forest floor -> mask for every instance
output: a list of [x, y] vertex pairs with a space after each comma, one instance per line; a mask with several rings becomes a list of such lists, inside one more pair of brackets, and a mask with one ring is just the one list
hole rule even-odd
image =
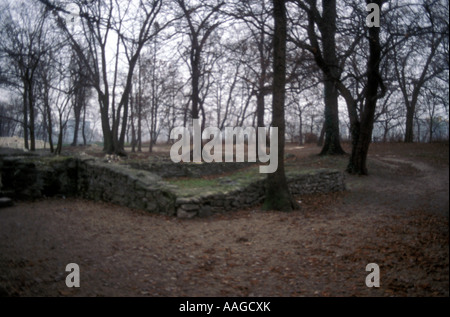
[[[297, 196], [303, 209], [289, 213], [261, 211], [259, 207], [188, 220], [150, 214], [110, 204], [76, 199], [53, 198], [34, 202], [18, 202], [12, 207], [0, 209], [0, 295], [7, 296], [449, 296], [449, 144], [402, 144], [371, 144], [368, 166], [370, 176], [346, 176], [346, 192]], [[344, 169], [349, 156], [319, 157], [320, 148], [313, 146], [300, 147], [289, 145], [286, 152], [294, 154], [288, 163], [299, 167], [332, 167]], [[68, 288], [65, 283], [66, 275], [65, 268], [68, 263], [77, 263], [80, 268], [81, 288]], [[368, 288], [365, 283], [367, 263], [377, 263], [380, 269], [380, 287]]]

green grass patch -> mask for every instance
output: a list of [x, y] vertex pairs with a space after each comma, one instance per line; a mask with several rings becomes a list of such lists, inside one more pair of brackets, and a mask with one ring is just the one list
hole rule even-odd
[[203, 188], [208, 187], [206, 188], [218, 186], [220, 185], [218, 179], [210, 179], [194, 178], [190, 178], [188, 179], [180, 179], [167, 181], [170, 183], [179, 186], [179, 187], [184, 189], [195, 188]]
[[[244, 170], [237, 171], [233, 173], [218, 177], [210, 178], [183, 178], [166, 180], [166, 182], [176, 187], [175, 191], [179, 197], [189, 197], [199, 195], [208, 195], [241, 189], [253, 183], [266, 179], [267, 174], [259, 173], [259, 167], [255, 166]], [[298, 166], [287, 166], [285, 173], [288, 178], [300, 175], [313, 174], [323, 169], [310, 167], [306, 168]]]
[[179, 196], [186, 197], [202, 194], [213, 194], [236, 190], [246, 186], [260, 179], [265, 177], [265, 174], [259, 174], [259, 167], [252, 167], [248, 169], [235, 172], [234, 173], [212, 178], [183, 178], [166, 180], [167, 183], [174, 185], [178, 188], [176, 191]]

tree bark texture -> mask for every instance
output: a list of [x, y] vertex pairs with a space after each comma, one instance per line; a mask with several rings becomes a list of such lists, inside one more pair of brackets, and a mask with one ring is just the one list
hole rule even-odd
[[268, 174], [266, 186], [266, 196], [264, 204], [264, 209], [268, 210], [289, 211], [298, 208], [289, 191], [285, 174], [284, 163], [285, 127], [285, 118], [284, 118], [286, 71], [286, 46], [287, 26], [285, 0], [273, 0], [274, 9], [273, 13], [275, 22], [275, 30], [273, 40], [273, 68], [274, 72], [273, 79], [272, 123], [273, 127], [278, 127], [278, 168], [274, 173]]

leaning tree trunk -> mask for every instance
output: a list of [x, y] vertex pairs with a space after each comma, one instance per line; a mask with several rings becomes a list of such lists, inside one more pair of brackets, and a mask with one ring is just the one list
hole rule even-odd
[[135, 153], [137, 141], [136, 142], [136, 138], [135, 119], [136, 107], [134, 103], [133, 93], [131, 91], [130, 102], [130, 106], [131, 112], [130, 116], [131, 132], [131, 152], [134, 153]]
[[285, 126], [284, 110], [285, 96], [286, 68], [286, 41], [287, 31], [286, 12], [284, 0], [273, 0], [273, 13], [275, 21], [275, 31], [273, 37], [273, 89], [272, 112], [273, 119], [272, 126], [278, 128], [278, 169], [273, 173], [268, 174], [266, 186], [266, 197], [264, 203], [264, 209], [269, 210], [289, 211], [298, 208], [289, 191], [285, 174], [284, 165]]

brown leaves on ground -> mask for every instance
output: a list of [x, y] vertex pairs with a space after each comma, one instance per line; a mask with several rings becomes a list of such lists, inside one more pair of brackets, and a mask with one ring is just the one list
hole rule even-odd
[[[448, 164], [438, 159], [443, 165], [434, 166], [428, 157], [434, 152], [428, 149], [410, 156], [404, 147], [398, 154], [390, 145], [388, 149], [375, 149], [379, 154], [370, 158], [371, 175], [367, 177], [346, 176], [348, 191], [341, 193], [296, 196], [303, 210], [287, 213], [264, 211], [256, 208], [214, 215], [210, 217], [186, 220], [148, 214], [109, 204], [73, 199], [52, 199], [31, 203], [19, 202], [13, 207], [0, 210], [0, 294], [16, 296], [449, 296]], [[65, 265], [76, 262], [80, 267], [81, 287], [74, 292], [65, 287]], [[366, 273], [365, 268], [368, 263], [377, 263], [380, 268], [380, 288], [368, 288], [365, 284]], [[297, 157], [298, 169], [314, 158], [310, 155]], [[382, 160], [394, 156], [396, 160]]]

